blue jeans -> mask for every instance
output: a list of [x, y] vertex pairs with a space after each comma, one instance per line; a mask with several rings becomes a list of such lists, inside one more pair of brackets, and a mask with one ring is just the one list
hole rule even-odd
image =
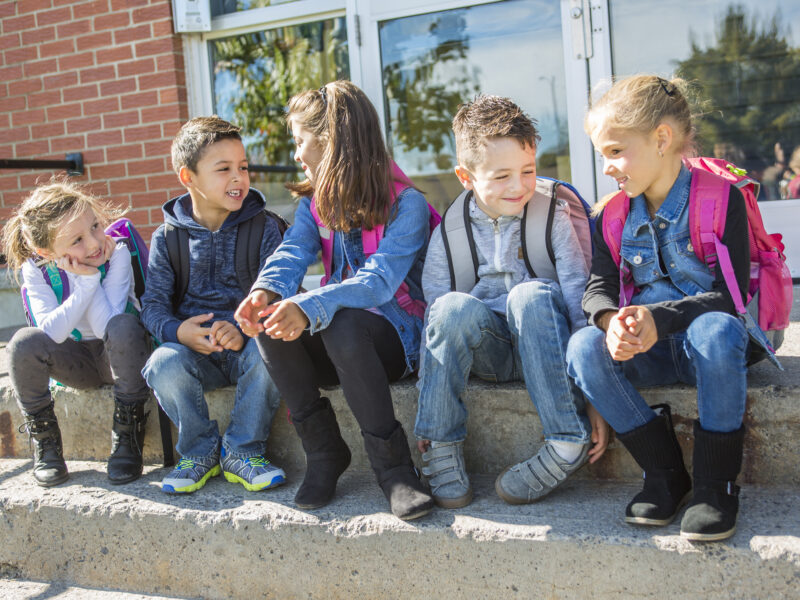
[[219, 456], [220, 435], [216, 421], [210, 419], [204, 393], [231, 384], [236, 384], [235, 399], [229, 425], [221, 441], [226, 453], [241, 458], [263, 455], [274, 415], [279, 403], [279, 394], [267, 371], [254, 339], [245, 338], [247, 343], [240, 352], [226, 350], [208, 355], [200, 354], [179, 343], [165, 343], [154, 351], [144, 368], [142, 373], [166, 413], [177, 426], [179, 431], [177, 449], [181, 456], [195, 460], [213, 459]]
[[568, 312], [558, 284], [532, 280], [518, 285], [509, 292], [505, 318], [491, 310], [483, 301], [465, 293], [451, 292], [437, 299], [430, 308], [426, 330], [426, 345], [422, 352], [419, 388], [420, 392], [415, 430], [417, 438], [438, 441], [463, 441], [466, 436], [467, 411], [461, 399], [471, 373], [487, 381], [505, 382], [523, 379], [541, 420], [546, 439], [583, 443], [590, 442], [591, 426], [585, 414], [583, 398], [567, 374], [565, 356], [569, 334]]
[[696, 318], [687, 329], [658, 341], [648, 352], [636, 355], [630, 360], [619, 362], [612, 359], [605, 345], [605, 332], [595, 327], [588, 327], [576, 333], [569, 342], [567, 353], [568, 370], [587, 398], [615, 431], [626, 433], [652, 420], [656, 415], [635, 388], [672, 384], [680, 382], [698, 386], [698, 418], [704, 431], [729, 432], [740, 428], [745, 410], [746, 390], [746, 363], [749, 352], [748, 335], [744, 326], [738, 318], [723, 312], [708, 312]]

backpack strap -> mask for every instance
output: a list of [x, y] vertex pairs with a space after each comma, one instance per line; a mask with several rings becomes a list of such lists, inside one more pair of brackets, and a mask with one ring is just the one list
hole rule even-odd
[[[464, 190], [449, 206], [442, 217], [440, 229], [450, 272], [450, 286], [452, 291], [468, 292], [474, 287], [478, 280], [478, 259], [472, 230], [469, 219], [469, 206], [472, 195], [472, 191]], [[469, 247], [469, 255], [462, 250]], [[453, 248], [459, 250], [454, 253]]]
[[251, 286], [257, 278], [262, 265], [260, 256], [261, 244], [267, 221], [271, 220], [275, 222], [282, 239], [289, 225], [285, 218], [265, 208], [250, 219], [245, 220], [239, 224], [235, 249], [235, 268], [237, 280], [241, 289], [245, 294], [249, 294]]
[[534, 278], [540, 277], [556, 280], [555, 264], [555, 256], [552, 245], [552, 227], [557, 199], [556, 192], [559, 183], [554, 180], [537, 177], [534, 195], [524, 208], [520, 234], [523, 252], [523, 259], [530, 276]]
[[606, 205], [603, 210], [603, 237], [614, 261], [619, 270], [620, 284], [620, 291], [619, 306], [621, 307], [629, 305], [634, 293], [633, 277], [628, 267], [621, 259], [621, 246], [623, 230], [630, 210], [630, 200], [624, 192], [618, 192]]
[[165, 224], [165, 240], [168, 257], [175, 276], [175, 288], [172, 299], [173, 309], [177, 309], [184, 297], [188, 288], [189, 278], [189, 235], [186, 229], [169, 224]]

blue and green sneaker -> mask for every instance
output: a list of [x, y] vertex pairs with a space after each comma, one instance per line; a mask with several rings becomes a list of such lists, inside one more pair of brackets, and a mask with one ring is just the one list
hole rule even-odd
[[219, 463], [206, 464], [182, 457], [176, 466], [162, 481], [162, 491], [169, 493], [191, 493], [203, 487], [211, 477], [219, 475], [221, 471]]
[[227, 481], [235, 483], [241, 483], [247, 491], [258, 491], [280, 485], [286, 481], [285, 472], [280, 468], [273, 465], [265, 457], [260, 455], [246, 458], [240, 458], [228, 455], [223, 447], [221, 463], [223, 474]]

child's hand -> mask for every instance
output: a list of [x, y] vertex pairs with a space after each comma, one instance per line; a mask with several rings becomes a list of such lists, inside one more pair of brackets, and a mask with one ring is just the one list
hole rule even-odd
[[211, 339], [216, 341], [217, 344], [228, 350], [238, 351], [241, 350], [244, 344], [243, 336], [234, 325], [227, 321], [221, 320], [213, 323], [211, 327]]
[[266, 315], [266, 309], [269, 304], [277, 295], [276, 293], [268, 290], [259, 289], [250, 293], [242, 302], [234, 313], [234, 317], [244, 334], [250, 337], [254, 337], [264, 330], [264, 326], [260, 321], [262, 317]]
[[201, 354], [207, 355], [213, 352], [223, 351], [223, 347], [216, 342], [212, 334], [212, 328], [200, 326], [214, 317], [213, 313], [207, 313], [188, 318], [182, 322], [177, 331], [177, 336], [180, 343]]
[[300, 337], [303, 331], [309, 324], [308, 319], [301, 309], [294, 303], [290, 301], [282, 301], [276, 304], [270, 305], [263, 311], [258, 314], [263, 315], [269, 315], [263, 324], [264, 332], [273, 339], [281, 339], [284, 341], [293, 341]]
[[593, 445], [588, 454], [590, 463], [594, 463], [598, 461], [604, 453], [608, 446], [610, 429], [608, 424], [592, 405], [587, 402], [586, 409], [592, 428], [591, 438]]
[[430, 440], [418, 440], [417, 443], [417, 447], [420, 453], [423, 454], [429, 450], [431, 445], [431, 444]]
[[98, 269], [95, 267], [81, 263], [75, 258], [65, 255], [56, 260], [58, 268], [76, 275], [93, 275], [98, 273]]
[[104, 252], [104, 262], [109, 261], [114, 252], [116, 248], [116, 242], [111, 236], [105, 235]]
[[621, 309], [618, 314], [619, 318], [623, 321], [629, 332], [636, 336], [639, 340], [641, 344], [639, 352], [646, 352], [658, 341], [658, 336], [657, 329], [650, 310], [643, 306], [629, 306]]

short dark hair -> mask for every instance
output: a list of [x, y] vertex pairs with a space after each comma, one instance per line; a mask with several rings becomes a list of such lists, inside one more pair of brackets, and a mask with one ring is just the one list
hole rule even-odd
[[171, 153], [173, 169], [177, 172], [184, 166], [195, 172], [198, 164], [206, 148], [212, 144], [224, 139], [235, 139], [241, 141], [240, 129], [215, 115], [208, 117], [197, 117], [186, 122], [175, 136], [171, 148]]
[[485, 159], [484, 153], [487, 139], [501, 137], [510, 137], [516, 139], [522, 147], [529, 146], [535, 148], [540, 140], [540, 136], [536, 128], [536, 121], [528, 116], [518, 105], [508, 98], [492, 95], [480, 94], [473, 101], [461, 105], [453, 120], [453, 129], [455, 137], [458, 162], [471, 169]]

